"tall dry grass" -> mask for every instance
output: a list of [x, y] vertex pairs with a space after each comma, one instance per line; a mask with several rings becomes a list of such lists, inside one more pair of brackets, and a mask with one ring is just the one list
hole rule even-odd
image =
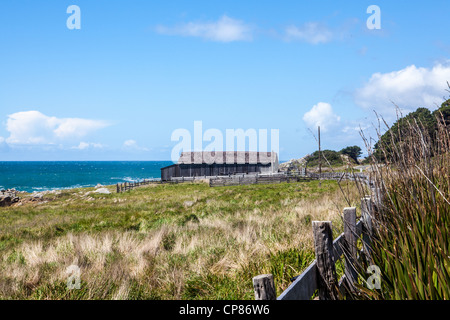
[[[347, 204], [335, 182], [323, 182], [319, 189], [316, 181], [310, 183], [247, 187], [228, 187], [221, 189], [206, 189], [207, 192], [226, 194], [231, 200], [241, 204], [241, 209], [227, 210], [230, 203], [220, 197], [210, 198], [203, 202], [196, 186], [186, 186], [188, 193], [180, 196], [181, 203], [194, 197], [202, 205], [201, 209], [216, 213], [203, 215], [196, 211], [196, 204], [182, 209], [196, 214], [185, 215], [183, 222], [154, 225], [143, 218], [136, 228], [129, 230], [113, 229], [102, 231], [92, 231], [71, 232], [49, 238], [38, 236], [31, 240], [26, 239], [6, 252], [0, 260], [0, 298], [18, 299], [253, 299], [253, 292], [251, 278], [259, 274], [272, 273], [276, 275], [277, 290], [281, 293], [290, 283], [290, 278], [298, 274], [314, 259], [311, 220], [332, 220], [335, 224], [336, 232], [342, 229], [340, 214]], [[67, 290], [67, 268], [74, 264], [80, 268], [81, 289]], [[280, 196], [279, 205], [263, 206], [264, 202], [275, 199], [265, 198], [264, 188], [285, 193], [290, 196]], [[258, 193], [258, 200], [249, 205], [254, 194]], [[355, 200], [357, 189], [349, 186]], [[166, 201], [163, 195], [154, 194], [162, 202]], [[135, 192], [146, 193], [143, 189], [129, 192], [129, 197]], [[130, 204], [122, 210], [130, 210]], [[93, 221], [95, 227], [100, 223]], [[175, 195], [168, 193], [168, 198]]]

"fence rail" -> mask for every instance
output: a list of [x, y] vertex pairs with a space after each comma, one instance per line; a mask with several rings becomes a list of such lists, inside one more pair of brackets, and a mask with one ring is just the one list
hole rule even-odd
[[337, 180], [365, 180], [370, 179], [368, 175], [364, 173], [348, 172], [330, 172], [320, 173], [322, 174], [309, 172], [306, 175], [309, 177], [320, 179]]
[[297, 175], [288, 175], [282, 174], [284, 175], [240, 175], [225, 177], [219, 177], [210, 179], [210, 187], [231, 186], [241, 185], [258, 184], [269, 184], [287, 182], [293, 182], [308, 181], [316, 179], [316, 178]]
[[[116, 184], [117, 193], [128, 191], [140, 186], [145, 185], [158, 183], [159, 184], [174, 184], [199, 181], [201, 180], [209, 182], [210, 187], [232, 186], [256, 184], [269, 184], [287, 182], [296, 182], [316, 180], [319, 179], [319, 174], [313, 173], [305, 173], [305, 171], [298, 171], [300, 172], [282, 173], [278, 173], [270, 175], [248, 174], [239, 174], [228, 176], [208, 176], [186, 177], [175, 177], [170, 180], [164, 181], [157, 179], [145, 179], [140, 181], [120, 183]], [[344, 180], [342, 179], [353, 180], [359, 179], [368, 180], [367, 176], [363, 174], [353, 173], [338, 173], [322, 173], [320, 177], [322, 179], [327, 179]]]
[[172, 180], [163, 181], [159, 179], [145, 179], [141, 181], [130, 182], [120, 183], [116, 184], [116, 187], [117, 193], [128, 191], [140, 186], [152, 184], [174, 184], [185, 183], [189, 182], [194, 183], [195, 181], [204, 180], [204, 177], [181, 177], [177, 178], [173, 178]]
[[160, 180], [152, 179], [145, 179], [141, 181], [131, 182], [117, 183], [116, 185], [116, 189], [117, 193], [125, 192], [140, 186], [158, 183], [160, 183]]
[[[254, 291], [256, 300], [309, 300], [318, 289], [319, 299], [323, 300], [338, 299], [339, 295], [345, 294], [354, 289], [354, 284], [357, 279], [357, 273], [355, 268], [357, 261], [365, 259], [367, 263], [371, 264], [371, 237], [373, 230], [375, 209], [381, 204], [379, 192], [375, 192], [374, 196], [361, 199], [361, 218], [356, 222], [356, 207], [344, 208], [344, 232], [333, 241], [332, 236], [332, 225], [330, 221], [313, 221], [312, 225], [316, 258], [306, 269], [303, 273], [296, 277], [291, 285], [276, 298], [273, 276], [269, 274], [256, 276], [253, 280]], [[336, 275], [335, 264], [343, 255], [345, 259], [345, 266], [344, 275], [338, 280]], [[358, 252], [357, 242], [360, 238], [363, 248]], [[265, 292], [275, 292], [269, 296]]]

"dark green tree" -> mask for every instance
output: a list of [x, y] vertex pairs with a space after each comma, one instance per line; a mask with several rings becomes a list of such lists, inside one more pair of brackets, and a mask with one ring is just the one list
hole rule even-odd
[[[411, 132], [409, 129], [411, 122], [417, 122], [422, 129], [427, 132], [431, 140], [431, 143], [434, 143], [436, 134], [438, 119], [443, 118], [448, 128], [450, 128], [450, 99], [442, 104], [440, 108], [432, 112], [427, 108], [419, 108], [415, 111], [410, 113], [396, 121], [381, 137], [374, 147], [374, 155], [378, 160], [385, 161], [385, 155], [380, 149], [384, 149], [387, 155], [391, 153], [394, 145], [400, 141], [405, 139]], [[382, 144], [384, 148], [380, 148]]]
[[349, 156], [352, 159], [358, 164], [358, 159], [362, 152], [361, 148], [358, 146], [348, 146], [340, 151], [341, 154]]
[[[339, 166], [344, 164], [340, 156], [340, 153], [332, 150], [323, 150], [321, 151], [322, 157], [322, 164], [324, 167], [328, 166], [328, 162], [333, 166]], [[314, 167], [318, 166], [319, 162], [319, 151], [316, 151], [310, 155], [306, 158], [307, 162], [307, 167]]]
[[434, 111], [433, 114], [437, 119], [441, 119], [442, 116], [443, 118], [443, 119], [448, 127], [450, 128], [450, 99], [449, 99], [443, 103], [440, 108]]

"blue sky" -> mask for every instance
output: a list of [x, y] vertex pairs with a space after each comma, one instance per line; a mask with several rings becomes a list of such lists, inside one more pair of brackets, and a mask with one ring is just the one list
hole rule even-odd
[[[203, 1], [102, 1], [58, 0], [40, 1], [4, 0], [0, 5], [0, 160], [169, 160], [172, 148], [178, 143], [170, 140], [175, 129], [184, 128], [193, 132], [194, 121], [202, 121], [203, 129], [216, 128], [225, 133], [225, 129], [279, 129], [280, 159], [297, 158], [317, 150], [316, 141], [308, 129], [315, 131], [321, 125], [323, 147], [336, 150], [355, 144], [365, 148], [357, 128], [362, 127], [368, 135], [375, 135], [372, 126], [376, 121], [374, 109], [391, 123], [395, 118], [394, 102], [405, 112], [424, 106], [434, 110], [447, 94], [445, 81], [450, 81], [450, 39], [446, 26], [450, 5], [448, 1]], [[381, 30], [367, 29], [367, 7], [377, 4], [381, 13]], [[81, 9], [81, 29], [70, 30], [65, 23], [70, 15], [66, 11], [71, 4]]]

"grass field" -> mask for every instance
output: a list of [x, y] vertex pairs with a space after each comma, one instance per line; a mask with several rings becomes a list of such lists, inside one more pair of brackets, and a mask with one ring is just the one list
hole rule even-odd
[[[46, 195], [44, 203], [31, 203], [0, 209], [0, 299], [254, 299], [251, 278], [259, 274], [268, 273], [274, 274], [278, 295], [290, 284], [290, 278], [300, 273], [314, 258], [311, 225], [311, 220], [331, 220], [336, 234], [342, 230], [341, 211], [348, 205], [336, 181], [323, 181], [320, 188], [317, 181], [308, 182], [211, 188], [206, 184], [152, 185], [141, 187], [125, 193], [105, 195], [92, 193], [84, 196], [90, 189], [67, 190], [57, 195]], [[66, 272], [70, 264], [80, 267], [80, 289], [67, 289], [67, 281], [70, 274]], [[358, 193], [351, 183], [344, 183], [345, 192], [354, 202], [351, 206], [357, 206]]]

